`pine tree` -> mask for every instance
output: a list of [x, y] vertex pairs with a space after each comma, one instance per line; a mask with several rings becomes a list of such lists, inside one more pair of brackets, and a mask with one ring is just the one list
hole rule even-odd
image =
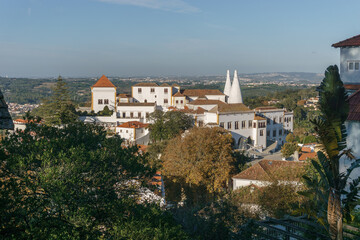
[[70, 96], [66, 82], [64, 82], [61, 76], [59, 76], [55, 86], [52, 90], [53, 92], [52, 96], [44, 100], [42, 105], [40, 107], [34, 114], [42, 117], [47, 125], [56, 125], [67, 124], [76, 121], [77, 117], [74, 105], [73, 104], [70, 99]]

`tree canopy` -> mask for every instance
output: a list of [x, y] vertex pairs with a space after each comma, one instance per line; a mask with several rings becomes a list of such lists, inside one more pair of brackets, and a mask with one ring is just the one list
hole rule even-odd
[[156, 110], [156, 111], [150, 114], [150, 120], [152, 123], [149, 128], [150, 130], [150, 137], [154, 142], [158, 141], [167, 140], [173, 138], [193, 126], [193, 121], [192, 117], [187, 115], [184, 113], [177, 111], [170, 111], [164, 112], [160, 110]]
[[56, 84], [52, 91], [53, 92], [51, 96], [43, 100], [43, 101], [39, 108], [33, 110], [33, 114], [40, 117], [44, 119], [46, 124], [51, 125], [56, 125], [67, 124], [76, 121], [77, 117], [75, 107], [71, 101], [66, 82], [65, 83], [60, 75], [56, 82]]
[[6, 239], [108, 239], [112, 237], [119, 239], [185, 239], [185, 235], [169, 214], [160, 210], [158, 206], [137, 203], [139, 186], [153, 175], [153, 171], [147, 165], [146, 159], [141, 155], [137, 153], [137, 147], [125, 148], [121, 146], [122, 141], [117, 135], [107, 139], [105, 131], [101, 127], [80, 123], [68, 124], [62, 128], [41, 125], [31, 124], [23, 131], [19, 131], [3, 139], [0, 146], [0, 235]]
[[192, 189], [203, 189], [208, 193], [213, 195], [222, 191], [226, 188], [231, 173], [235, 167], [236, 161], [232, 156], [232, 150], [231, 145], [232, 139], [231, 134], [220, 128], [194, 128], [183, 135], [170, 140], [161, 158], [163, 163], [163, 171], [164, 175], [173, 181], [179, 183], [183, 186], [190, 185]]

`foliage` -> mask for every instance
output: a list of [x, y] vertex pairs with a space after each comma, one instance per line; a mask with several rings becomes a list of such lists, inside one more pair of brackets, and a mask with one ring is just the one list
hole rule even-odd
[[18, 131], [2, 140], [0, 148], [0, 217], [0, 235], [6, 239], [105, 239], [113, 237], [122, 238], [130, 237], [138, 239], [175, 239], [184, 235], [179, 226], [169, 220], [169, 215], [160, 211], [158, 206], [139, 205], [136, 201], [138, 194], [138, 185], [130, 184], [135, 178], [139, 183], [147, 181], [154, 171], [149, 168], [146, 159], [137, 153], [137, 147], [121, 148], [122, 140], [117, 136], [107, 138], [105, 133], [101, 127], [79, 123], [72, 123], [59, 128], [43, 125], [29, 124], [25, 131]]
[[235, 166], [233, 174], [236, 174], [250, 167], [250, 165], [251, 157], [248, 156], [245, 151], [233, 151], [232, 155], [235, 160], [234, 166]]
[[150, 137], [153, 142], [167, 140], [171, 139], [188, 129], [192, 127], [193, 123], [192, 117], [187, 115], [184, 113], [177, 111], [170, 111], [164, 112], [160, 110], [156, 110], [155, 112], [151, 113], [149, 118], [152, 123], [149, 128], [150, 130]]
[[243, 235], [239, 235], [239, 227], [243, 224], [248, 221], [249, 218], [258, 218], [258, 216], [247, 209], [239, 199], [238, 195], [231, 192], [225, 195], [219, 200], [213, 201], [209, 203], [192, 207], [181, 207], [173, 210], [175, 219], [181, 224], [186, 232], [190, 235], [191, 239], [202, 239], [207, 240], [216, 239], [242, 239]]
[[[227, 184], [227, 182], [230, 177], [230, 173], [234, 171], [235, 160], [232, 156], [232, 150], [231, 145], [232, 139], [231, 135], [221, 128], [194, 128], [183, 136], [179, 136], [169, 141], [164, 153], [161, 157], [163, 164], [163, 174], [171, 181], [179, 183], [182, 186], [189, 185], [193, 190], [196, 189], [195, 195], [200, 194], [204, 195], [204, 192], [200, 192], [201, 189], [212, 196], [223, 191]], [[198, 202], [197, 198], [187, 198], [190, 203]], [[189, 192], [186, 197], [189, 197]]]
[[282, 146], [281, 151], [283, 157], [288, 158], [293, 154], [294, 154], [295, 151], [299, 151], [300, 149], [300, 148], [297, 143], [298, 142], [288, 142], [286, 143]]
[[275, 181], [269, 185], [260, 189], [257, 196], [256, 202], [259, 206], [262, 212], [266, 212], [267, 215], [276, 218], [281, 218], [287, 215], [293, 214], [293, 210], [299, 207], [299, 205], [303, 203], [304, 199], [297, 192], [301, 186], [296, 186], [292, 184], [286, 184]]
[[52, 88], [53, 94], [47, 99], [45, 99], [38, 109], [34, 109], [32, 114], [40, 117], [44, 119], [46, 124], [51, 125], [56, 125], [67, 124], [73, 122], [77, 120], [77, 116], [76, 114], [75, 107], [70, 100], [70, 96], [66, 84], [62, 79], [60, 75], [53, 90]]
[[99, 116], [111, 116], [113, 114], [113, 110], [110, 110], [108, 106], [105, 106], [103, 110], [98, 113]]
[[295, 142], [295, 138], [293, 133], [289, 133], [286, 137], [286, 142], [291, 143]]
[[[313, 207], [325, 204], [327, 219], [322, 219], [324, 225], [328, 224], [331, 239], [342, 239], [342, 224], [343, 216], [348, 217], [354, 202], [358, 200], [358, 191], [357, 187], [360, 181], [360, 177], [353, 180], [349, 191], [345, 191], [345, 187], [352, 171], [359, 166], [360, 160], [355, 160], [349, 168], [343, 173], [340, 172], [340, 160], [342, 156], [346, 156], [352, 159], [351, 151], [346, 149], [346, 129], [344, 123], [347, 117], [349, 108], [344, 86], [340, 78], [337, 65], [328, 67], [325, 73], [325, 77], [318, 89], [320, 97], [319, 103], [320, 117], [312, 121], [315, 130], [318, 135], [318, 139], [322, 146], [322, 150], [318, 152], [318, 156], [319, 162], [312, 160], [312, 164], [316, 172], [317, 178], [311, 178], [304, 176], [309, 190], [305, 193], [311, 199], [321, 201], [321, 203], [314, 203]], [[307, 208], [306, 211], [315, 216], [322, 215], [317, 208]], [[341, 194], [345, 195], [341, 200]], [[327, 201], [324, 201], [324, 197], [327, 197]]]

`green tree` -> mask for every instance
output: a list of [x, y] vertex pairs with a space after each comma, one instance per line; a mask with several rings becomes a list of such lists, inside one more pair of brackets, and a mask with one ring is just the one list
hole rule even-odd
[[[235, 167], [236, 161], [232, 156], [232, 150], [231, 145], [232, 139], [231, 134], [220, 128], [193, 128], [183, 136], [179, 136], [170, 140], [164, 152], [161, 157], [163, 164], [163, 173], [169, 180], [180, 183], [185, 191], [190, 190], [186, 193], [189, 204], [208, 200], [205, 198], [211, 199], [219, 193], [226, 189], [230, 175], [233, 171]], [[187, 186], [191, 187], [189, 190]]]
[[299, 150], [300, 149], [297, 143], [298, 142], [288, 142], [286, 143], [282, 146], [281, 151], [283, 157], [288, 158], [293, 154], [294, 154], [294, 152]]
[[193, 121], [192, 117], [187, 115], [184, 113], [177, 111], [172, 111], [164, 112], [160, 110], [156, 110], [156, 111], [150, 114], [150, 120], [152, 123], [149, 128], [150, 130], [150, 137], [153, 142], [167, 140], [173, 138], [193, 126]]
[[[312, 164], [318, 177], [312, 179], [306, 176], [304, 178], [311, 189], [307, 194], [313, 198], [324, 202], [324, 198], [311, 195], [317, 193], [327, 196], [325, 203], [327, 207], [326, 212], [327, 219], [322, 221], [327, 221], [329, 228], [329, 232], [331, 239], [343, 239], [342, 232], [342, 225], [343, 217], [349, 215], [350, 209], [358, 198], [358, 185], [360, 181], [360, 177], [354, 179], [350, 186], [350, 191], [345, 191], [345, 187], [351, 173], [355, 168], [359, 167], [360, 159], [354, 161], [350, 167], [344, 173], [340, 172], [340, 159], [346, 156], [352, 159], [351, 151], [346, 148], [346, 129], [344, 123], [347, 118], [349, 106], [347, 100], [347, 96], [336, 65], [329, 66], [325, 72], [325, 77], [318, 89], [320, 97], [319, 103], [320, 117], [312, 121], [315, 131], [322, 146], [322, 150], [318, 152], [318, 156], [319, 162], [312, 159]], [[313, 189], [318, 189], [320, 185], [323, 190], [315, 191]], [[345, 195], [341, 200], [341, 194]]]
[[71, 101], [66, 82], [65, 83], [60, 75], [56, 82], [56, 84], [52, 91], [53, 92], [51, 96], [43, 101], [39, 108], [33, 111], [33, 115], [39, 116], [44, 119], [46, 124], [51, 125], [56, 125], [67, 124], [76, 121], [78, 117], [77, 118], [75, 107]]
[[[41, 125], [29, 124], [25, 131], [19, 131], [5, 138], [0, 145], [0, 234], [3, 239], [108, 239], [112, 238], [123, 239], [129, 238], [136, 239], [178, 239], [182, 239], [186, 237], [179, 226], [174, 223], [168, 213], [160, 211], [159, 207], [155, 205], [139, 204], [137, 201], [141, 184], [146, 182], [155, 171], [149, 168], [146, 159], [141, 155], [137, 154], [137, 147], [121, 148], [122, 140], [117, 136], [109, 138], [101, 127], [88, 125], [79, 122], [66, 125], [62, 128]], [[140, 184], [133, 184], [135, 179]]]

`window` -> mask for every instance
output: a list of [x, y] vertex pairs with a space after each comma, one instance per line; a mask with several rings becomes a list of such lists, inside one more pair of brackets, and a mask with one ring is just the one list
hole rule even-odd
[[268, 129], [267, 133], [267, 136], [270, 136], [270, 131]]
[[123, 119], [124, 118], [126, 117], [126, 113], [124, 111], [122, 114]]
[[231, 125], [232, 122], [228, 122], [227, 125], [227, 129], [231, 129], [232, 125], [231, 127], [232, 123]]
[[283, 135], [282, 134], [282, 129], [279, 129], [279, 136]]
[[348, 64], [348, 70], [354, 70], [359, 71], [360, 69], [360, 65], [359, 61], [356, 61], [352, 60], [354, 61], [349, 61]]
[[244, 129], [246, 125], [246, 121], [242, 121], [242, 129]]
[[181, 100], [180, 103], [183, 104], [183, 100]]
[[258, 124], [259, 128], [265, 128], [266, 127], [265, 122], [259, 122]]
[[279, 123], [282, 123], [282, 117], [279, 117]]
[[103, 100], [102, 99], [98, 99], [98, 104], [103, 104]]
[[220, 122], [220, 127], [223, 128], [224, 128], [224, 122]]
[[151, 88], [150, 91], [152, 93], [156, 92], [155, 91], [155, 88]]
[[149, 118], [149, 112], [146, 112], [146, 118]]
[[180, 101], [176, 100], [176, 104], [180, 103], [178, 102]]
[[133, 112], [130, 112], [130, 117], [133, 118], [134, 116]]
[[273, 121], [275, 125], [277, 122], [277, 117], [274, 117]]
[[254, 121], [253, 125], [253, 128], [256, 128], [256, 123]]
[[168, 88], [165, 88], [164, 91], [165, 94], [169, 93], [168, 92]]
[[147, 99], [146, 100], [145, 98], [144, 103], [147, 103]]
[[235, 121], [235, 129], [239, 129], [239, 122], [237, 121]]
[[126, 130], [126, 133], [128, 133], [128, 130]]
[[168, 103], [168, 99], [164, 99], [164, 104], [167, 104]]
[[138, 112], [138, 117], [141, 118], [141, 112]]
[[140, 88], [138, 88], [138, 93], [142, 93], [142, 89]]
[[122, 133], [122, 130], [120, 130], [120, 133]]
[[248, 123], [248, 128], [252, 128], [252, 120], [249, 120]]
[[109, 104], [109, 99], [104, 99], [104, 104]]
[[276, 137], [276, 130], [273, 130], [273, 137]]
[[260, 136], [263, 136], [263, 130], [260, 130]]

